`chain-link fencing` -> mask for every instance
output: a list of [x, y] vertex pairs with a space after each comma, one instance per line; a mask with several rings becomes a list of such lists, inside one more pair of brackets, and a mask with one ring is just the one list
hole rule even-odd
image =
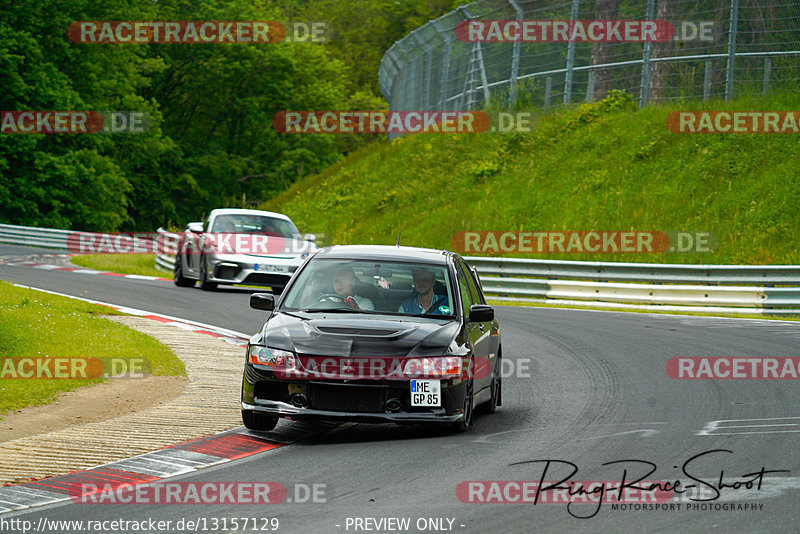
[[[489, 102], [497, 109], [516, 109], [533, 106], [549, 107], [560, 104], [602, 99], [610, 89], [623, 89], [635, 97], [641, 105], [678, 100], [720, 98], [776, 92], [797, 92], [800, 88], [800, 1], [792, 0], [749, 1], [745, 0], [574, 0], [556, 3], [540, 0], [476, 0], [422, 26], [394, 44], [383, 57], [379, 74], [380, 87], [392, 110], [443, 111], [464, 111], [488, 107]], [[671, 30], [656, 40], [584, 39], [572, 30], [586, 30], [591, 21], [653, 21]], [[555, 20], [570, 28], [569, 40], [553, 43]], [[527, 39], [522, 29], [531, 23], [534, 30]], [[483, 30], [470, 35], [469, 28]]]

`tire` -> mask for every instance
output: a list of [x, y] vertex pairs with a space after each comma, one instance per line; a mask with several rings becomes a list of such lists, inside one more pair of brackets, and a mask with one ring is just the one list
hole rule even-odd
[[269, 431], [275, 428], [279, 419], [277, 416], [273, 416], [259, 412], [248, 410], [242, 410], [242, 420], [246, 428], [255, 431]]
[[476, 407], [476, 413], [483, 414], [492, 414], [496, 412], [496, 408], [502, 404], [501, 394], [502, 378], [500, 372], [501, 367], [500, 363], [501, 361], [499, 356], [496, 361], [491, 384], [491, 396], [489, 400]]
[[174, 284], [179, 287], [192, 287], [195, 285], [195, 281], [191, 279], [184, 277], [182, 273], [182, 260], [180, 256], [176, 256], [173, 277]]
[[473, 382], [471, 380], [467, 382], [467, 389], [462, 407], [465, 415], [458, 421], [451, 423], [450, 427], [453, 432], [462, 433], [467, 431], [471, 427], [473, 415]]
[[217, 283], [207, 281], [206, 262], [205, 260], [201, 260], [200, 267], [199, 282], [200, 280], [200, 289], [206, 291], [213, 291], [217, 289]]

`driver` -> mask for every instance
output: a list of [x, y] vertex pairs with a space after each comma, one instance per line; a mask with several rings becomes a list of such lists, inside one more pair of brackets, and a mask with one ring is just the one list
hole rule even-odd
[[355, 295], [354, 290], [357, 281], [353, 267], [343, 265], [337, 268], [333, 275], [333, 288], [335, 293], [342, 297], [342, 301], [348, 306], [355, 309], [374, 310], [374, 303], [368, 298]]
[[410, 314], [422, 314], [430, 309], [430, 314], [437, 315], [450, 314], [449, 307], [449, 303], [447, 295], [434, 294], [435, 277], [434, 273], [426, 269], [417, 268], [412, 270], [412, 274], [416, 296], [403, 302], [399, 308], [398, 312]]

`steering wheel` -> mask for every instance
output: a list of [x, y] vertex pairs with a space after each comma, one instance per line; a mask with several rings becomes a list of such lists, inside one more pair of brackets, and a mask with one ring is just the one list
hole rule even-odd
[[344, 301], [344, 297], [336, 293], [326, 293], [319, 296], [316, 300], [316, 304], [326, 303], [330, 303], [332, 299], [336, 299], [332, 301], [341, 305], [340, 307], [348, 307]]

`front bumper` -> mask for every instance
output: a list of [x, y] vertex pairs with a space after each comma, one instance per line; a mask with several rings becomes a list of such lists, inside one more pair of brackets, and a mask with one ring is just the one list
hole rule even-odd
[[[441, 391], [442, 405], [438, 407], [410, 407], [410, 380], [322, 380], [280, 379], [270, 372], [258, 369], [246, 362], [242, 386], [242, 409], [255, 411], [295, 420], [326, 420], [383, 423], [449, 423], [458, 421], [463, 418], [463, 407], [467, 384], [464, 380], [443, 380]], [[306, 403], [301, 407], [293, 403], [294, 396], [299, 393], [305, 396]]]
[[463, 418], [463, 413], [448, 415], [444, 413], [371, 413], [351, 412], [329, 411], [304, 408], [297, 408], [289, 404], [278, 402], [272, 402], [264, 404], [250, 404], [242, 402], [242, 409], [256, 411], [298, 421], [307, 420], [320, 420], [350, 422], [377, 423], [393, 422], [399, 424], [436, 423], [448, 423], [455, 422]]
[[241, 284], [270, 286], [274, 285], [285, 286], [294, 272], [303, 263], [304, 258], [299, 255], [295, 256], [266, 256], [262, 257], [240, 254], [218, 254], [208, 260], [208, 273], [207, 278], [210, 282], [226, 284]]

